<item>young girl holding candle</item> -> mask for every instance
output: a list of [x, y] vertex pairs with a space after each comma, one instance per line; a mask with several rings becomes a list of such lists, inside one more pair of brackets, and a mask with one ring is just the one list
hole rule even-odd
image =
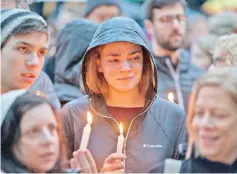
[[[142, 30], [134, 20], [121, 17], [116, 17], [108, 20], [101, 25], [97, 30], [84, 57], [82, 64], [82, 74], [84, 86], [87, 96], [79, 98], [65, 105], [61, 112], [69, 151], [69, 155], [80, 147], [81, 139], [84, 134], [84, 128], [87, 123], [87, 110], [91, 113], [93, 119], [89, 136], [88, 148], [95, 160], [98, 170], [101, 169], [106, 158], [111, 154], [120, 151], [122, 142], [122, 153], [126, 155], [125, 166], [125, 172], [141, 172], [145, 173], [149, 171], [154, 164], [161, 162], [166, 158], [178, 158], [177, 149], [178, 145], [186, 141], [185, 113], [178, 105], [169, 102], [157, 96], [157, 74], [152, 55], [149, 49], [147, 41]], [[119, 123], [123, 123], [123, 131], [119, 132]], [[121, 168], [114, 167], [114, 171]], [[115, 165], [120, 160], [115, 160]]]

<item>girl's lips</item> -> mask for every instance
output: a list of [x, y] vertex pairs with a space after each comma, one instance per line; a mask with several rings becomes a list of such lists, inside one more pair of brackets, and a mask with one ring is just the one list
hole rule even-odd
[[216, 136], [211, 136], [213, 137], [209, 136], [211, 137], [207, 136], [202, 136], [200, 137], [203, 143], [207, 145], [214, 143], [220, 139], [220, 137]]
[[42, 160], [43, 159], [45, 161], [50, 161], [54, 159], [55, 155], [55, 153], [51, 152], [44, 154], [40, 156]]
[[130, 77], [127, 77], [117, 78], [117, 80], [129, 80], [133, 78], [134, 76]]

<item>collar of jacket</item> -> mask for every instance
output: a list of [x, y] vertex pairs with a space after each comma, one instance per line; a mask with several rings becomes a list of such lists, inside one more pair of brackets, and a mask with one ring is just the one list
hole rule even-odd
[[[93, 98], [88, 96], [88, 100], [92, 109], [94, 113], [101, 117], [105, 118], [109, 123], [113, 125], [116, 130], [118, 130], [118, 134], [119, 132], [119, 130], [117, 129], [119, 125], [119, 122], [111, 116], [108, 112], [105, 100], [104, 100], [103, 96], [99, 95], [94, 95]], [[144, 108], [143, 109], [141, 113], [140, 113], [136, 116], [133, 118], [137, 117], [132, 123], [132, 130], [134, 130], [138, 128], [141, 124], [145, 118], [146, 117], [146, 113], [151, 106], [152, 104], [155, 100], [157, 96], [156, 95], [154, 96], [150, 95], [152, 96], [147, 96], [147, 97]]]

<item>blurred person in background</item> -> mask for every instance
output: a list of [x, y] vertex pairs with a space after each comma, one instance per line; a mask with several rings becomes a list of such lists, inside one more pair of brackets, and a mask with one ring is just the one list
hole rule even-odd
[[213, 63], [212, 56], [213, 58], [213, 52], [214, 46], [218, 38], [224, 35], [228, 35], [232, 33], [234, 33], [235, 28], [237, 24], [237, 14], [236, 14], [232, 12], [225, 12], [209, 17], [208, 22], [209, 35], [202, 37], [193, 43], [191, 47], [191, 52], [192, 62], [198, 66], [207, 69], [210, 67], [210, 63]]
[[29, 9], [29, 4], [32, 3], [33, 0], [1, 0], [0, 3], [0, 7], [3, 8], [20, 8], [29, 10], [30, 8]]
[[172, 96], [172, 102], [176, 102], [183, 108], [187, 110], [189, 94], [190, 94], [194, 81], [198, 78], [203, 71], [199, 68], [191, 63], [191, 60], [188, 54], [184, 50], [180, 49], [185, 36], [186, 20], [185, 10], [186, 8], [186, 2], [183, 0], [149, 0], [151, 1], [147, 4], [145, 26], [147, 31], [152, 37], [152, 51], [155, 58], [156, 65], [158, 72], [158, 92], [161, 97], [168, 99], [171, 94]]
[[[51, 58], [55, 53], [57, 42], [56, 44], [57, 40], [60, 30], [62, 30], [65, 26], [66, 24], [74, 20], [79, 19], [81, 18], [85, 7], [86, 2], [64, 2], [59, 6], [58, 7], [55, 3], [51, 2], [50, 4], [45, 4], [45, 17], [47, 14], [48, 18], [47, 21], [49, 25], [50, 41], [49, 50], [46, 58], [46, 62], [50, 61]], [[52, 73], [48, 73], [48, 71], [45, 72], [50, 76], [51, 80], [53, 81], [55, 80], [51, 78], [52, 77]], [[55, 11], [53, 10], [54, 8], [55, 10]]]
[[183, 46], [182, 47], [188, 51], [190, 51], [191, 45], [192, 47], [192, 43], [202, 36], [206, 36], [208, 33], [208, 27], [207, 18], [203, 15], [199, 14], [195, 14], [187, 17], [186, 31], [184, 39]]
[[98, 26], [97, 24], [91, 21], [84, 19], [79, 20], [75, 20], [67, 24], [61, 31], [57, 40], [57, 45], [55, 54], [52, 59], [55, 59], [55, 67], [54, 71], [55, 75], [54, 77], [55, 81], [54, 87], [61, 104], [64, 104], [85, 94], [83, 92], [80, 85], [81, 73], [81, 62], [83, 56], [87, 49]]
[[237, 173], [237, 138], [236, 140], [237, 129], [237, 68], [231, 68], [222, 68], [214, 69], [206, 74], [197, 81], [194, 87], [190, 104], [190, 108], [187, 123], [189, 139], [186, 157], [186, 160], [180, 161], [167, 159], [164, 164], [159, 164], [150, 172], [155, 173], [209, 173]]
[[195, 41], [193, 43], [191, 47], [191, 57], [192, 63], [196, 65], [201, 68], [208, 70], [209, 68], [213, 63], [212, 54], [213, 48], [217, 39], [218, 39], [218, 36], [209, 34], [210, 35], [204, 36], [203, 36], [199, 38]]
[[[8, 173], [79, 173], [79, 171], [86, 173], [97, 173], [95, 162], [88, 150], [79, 150], [73, 153], [73, 157], [70, 162], [72, 169], [66, 169], [66, 162], [65, 164], [66, 155], [63, 143], [63, 138], [60, 120], [53, 105], [46, 99], [35, 95], [24, 90], [13, 90], [1, 96], [0, 105], [1, 103], [1, 171]], [[111, 168], [115, 165], [114, 160], [124, 158], [124, 155], [118, 154], [111, 154], [104, 163], [102, 172], [111, 172]]]
[[211, 16], [208, 20], [208, 29], [210, 34], [213, 34], [219, 36], [230, 34], [234, 32], [235, 28], [237, 25], [237, 14], [235, 12], [227, 11]]
[[122, 15], [122, 9], [119, 0], [88, 0], [87, 3], [87, 5], [85, 9], [83, 17], [89, 20], [93, 21], [97, 23], [102, 23], [106, 20], [113, 17], [120, 16]]
[[202, 4], [201, 8], [204, 13], [209, 15], [213, 15], [224, 12], [225, 11], [230, 11], [237, 12], [237, 1], [235, 0], [205, 0], [206, 2], [203, 4]]
[[1, 77], [1, 94], [7, 92], [11, 90], [22, 89], [26, 89], [38, 93], [38, 95], [46, 95], [50, 99], [57, 109], [58, 112], [60, 109], [60, 104], [58, 99], [54, 91], [53, 85], [49, 78], [42, 70], [43, 65], [45, 57], [47, 53], [49, 40], [48, 29], [47, 23], [45, 21], [42, 17], [35, 13], [27, 10], [21, 9], [9, 9], [1, 9]]
[[218, 68], [220, 67], [233, 66], [237, 67], [237, 34], [233, 34], [229, 35], [225, 35], [220, 37], [215, 44], [215, 46], [213, 52], [213, 59], [214, 63], [213, 66]]

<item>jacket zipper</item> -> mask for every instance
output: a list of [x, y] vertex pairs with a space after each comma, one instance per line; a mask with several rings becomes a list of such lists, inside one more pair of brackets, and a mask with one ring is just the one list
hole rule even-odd
[[[147, 111], [151, 106], [157, 97], [156, 95], [155, 95], [152, 100], [150, 104], [144, 111], [133, 118], [129, 125], [127, 133], [124, 140], [123, 149], [123, 154], [126, 155], [126, 148], [128, 136], [132, 125], [135, 119], [142, 115], [146, 112], [147, 112]], [[92, 102], [89, 102], [92, 109], [96, 114], [102, 117], [106, 118], [111, 119], [116, 122], [116, 123], [118, 126], [119, 128], [119, 124], [118, 121], [111, 116], [111, 115], [109, 116], [103, 115], [97, 112], [93, 107], [91, 103]], [[90, 98], [89, 101], [91, 101]]]
[[178, 65], [176, 73], [169, 59], [166, 59], [166, 63], [171, 74], [174, 80], [175, 84], [176, 93], [177, 93], [178, 102], [181, 108], [182, 107], [184, 110], [184, 105], [183, 96], [180, 85], [179, 80], [180, 76], [179, 78], [180, 73], [179, 75], [180, 72], [179, 67]]

